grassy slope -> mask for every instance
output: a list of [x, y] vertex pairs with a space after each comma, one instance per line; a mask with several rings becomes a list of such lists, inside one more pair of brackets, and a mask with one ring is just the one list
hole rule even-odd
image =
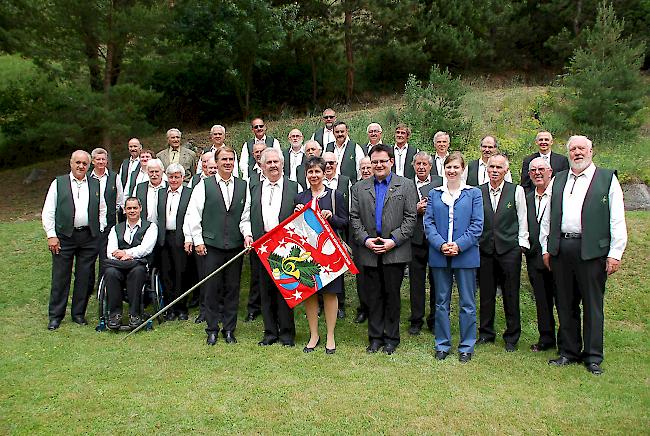
[[[213, 348], [205, 346], [203, 328], [192, 323], [168, 323], [123, 342], [120, 335], [93, 332], [92, 327], [78, 327], [67, 319], [57, 332], [45, 331], [50, 268], [40, 228], [36, 222], [0, 223], [0, 276], [5, 278], [0, 285], [0, 373], [0, 433], [54, 433], [64, 429], [70, 432], [114, 433], [175, 432], [298, 432], [357, 433], [361, 432], [418, 433], [426, 432], [555, 433], [639, 433], [649, 426], [650, 341], [648, 334], [650, 307], [647, 264], [650, 257], [650, 215], [640, 212], [628, 214], [630, 241], [622, 271], [610, 279], [606, 299], [605, 376], [596, 378], [577, 365], [562, 370], [546, 366], [553, 353], [533, 354], [526, 349], [536, 338], [534, 307], [527, 281], [522, 280], [522, 338], [519, 352], [506, 355], [501, 345], [480, 347], [470, 365], [460, 365], [454, 357], [440, 363], [433, 360], [433, 340], [429, 334], [410, 338], [403, 329], [403, 343], [393, 357], [365, 354], [366, 326], [355, 325], [349, 317], [337, 325], [337, 354], [326, 357], [322, 347], [309, 356], [302, 353], [301, 348], [258, 347], [262, 321], [238, 325], [239, 345], [227, 346], [221, 341]], [[307, 341], [307, 326], [301, 308], [297, 314], [298, 345]], [[408, 292], [403, 288], [402, 326], [408, 325]], [[97, 321], [95, 301], [88, 310], [91, 325]], [[505, 324], [500, 314], [498, 326]]]

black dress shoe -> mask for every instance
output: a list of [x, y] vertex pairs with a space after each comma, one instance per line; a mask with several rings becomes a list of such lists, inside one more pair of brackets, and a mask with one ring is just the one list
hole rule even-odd
[[445, 360], [446, 358], [449, 354], [449, 352], [443, 351], [436, 351], [435, 355], [435, 359], [438, 360]]
[[595, 363], [585, 363], [585, 366], [587, 370], [588, 371], [594, 375], [600, 375], [604, 372], [603, 371], [599, 364]]
[[73, 322], [79, 325], [86, 325], [88, 324], [86, 319], [82, 316], [73, 316], [72, 319]]
[[539, 352], [544, 351], [555, 348], [555, 344], [548, 344], [536, 343], [531, 345], [530, 350], [533, 352]]
[[328, 349], [330, 348], [325, 347], [325, 353], [328, 354], [335, 354], [336, 350], [336, 348]]
[[59, 328], [60, 327], [61, 321], [57, 319], [53, 319], [49, 321], [48, 326], [47, 325], [48, 330], [55, 330]]
[[164, 318], [165, 321], [169, 321], [169, 322], [173, 321], [177, 318], [177, 314], [173, 311], [170, 310], [165, 313]]
[[576, 363], [578, 361], [571, 359], [570, 359], [564, 356], [560, 356], [559, 358], [548, 360], [548, 364], [552, 366], [564, 366]]
[[320, 337], [319, 337], [316, 344], [315, 343], [314, 347], [310, 347], [306, 346], [303, 348], [303, 352], [305, 353], [309, 353], [314, 351], [316, 347], [320, 344]]
[[118, 313], [117, 314], [113, 314], [109, 316], [109, 319], [107, 325], [109, 329], [116, 330], [120, 329], [121, 325], [122, 315]]
[[516, 346], [515, 344], [506, 342], [505, 345], [505, 351], [508, 352], [515, 352], [516, 350]]
[[345, 317], [345, 310], [343, 309], [338, 309], [337, 312], [337, 318], [340, 319], [344, 319]]
[[470, 361], [472, 356], [472, 353], [465, 353], [461, 352], [460, 354], [459, 352], [459, 362], [464, 363], [466, 363]]
[[230, 344], [237, 343], [237, 340], [234, 335], [233, 331], [223, 331], [222, 334], [226, 343]]
[[496, 341], [493, 339], [489, 339], [485, 337], [478, 337], [480, 338], [476, 341], [476, 345], [482, 345], [490, 343], [494, 343]]
[[214, 346], [216, 344], [218, 337], [218, 336], [217, 332], [211, 332], [207, 334], [207, 338], [206, 343], [208, 345]]
[[388, 355], [391, 355], [395, 353], [397, 346], [398, 345], [390, 344], [386, 344], [383, 349], [383, 352]]
[[189, 316], [187, 312], [181, 312], [176, 316], [178, 316], [178, 320], [185, 321], [187, 321], [189, 318]]
[[129, 315], [129, 327], [131, 328], [135, 328], [139, 327], [142, 323], [143, 322], [140, 316], [138, 315]]
[[372, 341], [368, 347], [366, 348], [367, 353], [377, 353], [381, 348], [383, 344], [379, 341]]
[[285, 347], [293, 347], [295, 346], [295, 342], [293, 340], [290, 340], [286, 341], [280, 341], [281, 345]]
[[420, 335], [421, 330], [421, 326], [411, 325], [408, 330], [408, 334], [416, 336], [416, 335]]
[[355, 323], [359, 324], [365, 322], [367, 319], [367, 314], [366, 314], [363, 312], [359, 312], [356, 317], [354, 321]]
[[[200, 313], [194, 321], [194, 323], [199, 324], [205, 322], [206, 319], [205, 318], [204, 314]], [[180, 320], [180, 315], [179, 318]]]
[[258, 345], [261, 346], [269, 346], [277, 342], [278, 340], [277, 338], [271, 337], [267, 337], [265, 336], [262, 340], [258, 342]]

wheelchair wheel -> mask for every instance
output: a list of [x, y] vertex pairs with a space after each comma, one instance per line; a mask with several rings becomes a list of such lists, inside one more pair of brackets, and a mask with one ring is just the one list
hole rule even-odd
[[106, 277], [102, 276], [99, 283], [97, 292], [98, 308], [98, 319], [99, 321], [95, 331], [104, 331], [107, 329], [108, 311], [107, 294], [106, 289], [105, 278]]

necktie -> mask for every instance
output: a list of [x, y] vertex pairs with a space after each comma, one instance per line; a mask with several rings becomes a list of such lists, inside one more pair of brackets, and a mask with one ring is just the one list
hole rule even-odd
[[272, 204], [273, 198], [275, 189], [277, 185], [276, 183], [271, 183], [269, 184], [270, 188], [269, 205], [270, 207]]
[[129, 244], [131, 244], [134, 236], [137, 231], [139, 228], [138, 224], [133, 227], [127, 226], [129, 230], [128, 237], [125, 237], [125, 241]]
[[572, 174], [571, 175], [573, 178], [573, 184], [570, 191], [569, 195], [572, 195], [578, 178], [582, 176], [583, 174], [578, 175]]
[[225, 188], [226, 194], [225, 192], [224, 200], [226, 208], [226, 210], [229, 210], [231, 202], [229, 187], [229, 184], [230, 180], [226, 180], [228, 181], [222, 181], [226, 189]]
[[541, 202], [545, 194], [539, 195], [540, 194], [536, 194], [537, 204], [537, 208], [536, 219], [539, 224], [542, 214], [543, 216], [544, 210], [541, 210]]
[[499, 194], [501, 190], [501, 188], [495, 189], [490, 188], [491, 194], [491, 201], [492, 207], [494, 212], [496, 212], [497, 206], [497, 197]]

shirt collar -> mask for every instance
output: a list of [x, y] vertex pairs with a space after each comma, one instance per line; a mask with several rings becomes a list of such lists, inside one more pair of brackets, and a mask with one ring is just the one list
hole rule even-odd
[[350, 140], [349, 136], [348, 138], [347, 136], [342, 146], [339, 147], [335, 140], [334, 145], [335, 147], [340, 149], [345, 148]]
[[[449, 190], [446, 182], [441, 185], [441, 186], [434, 188], [434, 189], [445, 192], [449, 193]], [[459, 192], [466, 189], [470, 189], [473, 188], [462, 181], [461, 182], [459, 189]]]
[[101, 179], [108, 176], [108, 169], [105, 169], [104, 174], [101, 176], [98, 175], [95, 171], [95, 169], [94, 168], [90, 176], [97, 178], [97, 179]]
[[550, 158], [552, 152], [550, 149], [547, 154], [542, 153], [540, 150], [539, 155], [539, 156], [543, 158], [545, 157]]
[[182, 183], [177, 189], [176, 191], [172, 191], [171, 187], [168, 186], [167, 191], [169, 193], [182, 193], [183, 187]]
[[[227, 179], [224, 179], [220, 176], [218, 176], [218, 183], [221, 182], [226, 182], [230, 183], [233, 179], [232, 175], [230, 178]], [[217, 177], [217, 175], [214, 176]]]
[[142, 223], [142, 219], [140, 217], [133, 227], [129, 224], [128, 219], [126, 223], [128, 227], [132, 229], [137, 227], [141, 227]]
[[491, 192], [492, 191], [498, 191], [502, 190], [503, 187], [505, 183], [505, 178], [498, 186], [497, 188], [493, 188], [489, 181], [488, 182], [488, 186]]
[[431, 182], [431, 179], [430, 174], [424, 181], [420, 181], [419, 178], [418, 179], [416, 175], [416, 183], [420, 184], [421, 185], [425, 185]]
[[579, 174], [577, 175], [572, 171], [571, 169], [569, 174], [575, 175], [573, 176], [578, 177], [584, 175], [588, 178], [594, 177], [593, 176], [593, 175], [596, 169], [595, 164], [592, 162], [586, 169]]
[[86, 183], [87, 181], [87, 173], [82, 180], [79, 180], [75, 178], [72, 172], [70, 172], [69, 175], [71, 181], [78, 183]]
[[374, 184], [377, 185], [384, 184], [389, 185], [391, 181], [392, 177], [392, 170], [387, 177], [382, 181], [378, 181], [376, 177], [374, 175]]
[[[282, 188], [283, 184], [283, 181], [284, 177], [280, 177], [276, 182], [274, 182], [278, 187]], [[266, 187], [270, 187], [271, 183], [268, 179], [265, 178], [263, 182], [263, 183]]]

